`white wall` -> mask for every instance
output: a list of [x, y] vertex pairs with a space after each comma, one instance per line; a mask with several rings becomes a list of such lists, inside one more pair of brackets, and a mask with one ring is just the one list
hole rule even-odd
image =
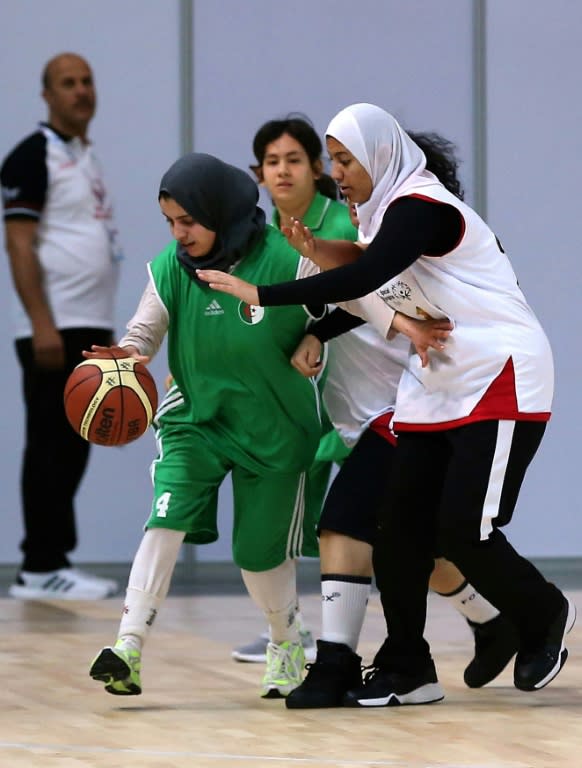
[[292, 111], [306, 112], [322, 135], [331, 117], [343, 107], [356, 101], [369, 101], [385, 106], [409, 129], [438, 131], [458, 143], [463, 160], [463, 178], [472, 186], [471, 87], [471, 3], [460, 0], [358, 0], [295, 0], [284, 7], [269, 0], [196, 0], [194, 24], [194, 136], [196, 148], [222, 155], [225, 160], [246, 166], [252, 161], [251, 142], [258, 127], [265, 121]]
[[582, 410], [580, 406], [580, 382], [582, 377], [579, 308], [582, 285], [580, 222], [582, 163], [579, 128], [582, 117], [580, 94], [582, 5], [575, 0], [549, 0], [542, 2], [490, 0], [487, 13], [488, 101], [487, 137], [488, 141], [489, 221], [498, 234], [513, 263], [521, 285], [550, 337], [555, 357], [556, 385], [553, 414], [539, 452], [527, 476], [512, 528], [512, 536], [524, 551], [535, 555], [580, 555], [582, 551], [582, 531], [578, 485], [581, 462]]
[[[298, 0], [284, 5], [267, 0], [195, 0], [193, 26], [194, 112], [194, 149], [210, 152], [244, 168], [252, 161], [251, 140], [260, 123], [293, 110], [308, 113], [321, 133], [334, 113], [352, 101], [371, 101], [384, 106], [412, 130], [436, 130], [458, 143], [468, 201], [474, 197], [473, 134], [472, 5], [468, 0]], [[577, 382], [581, 367], [574, 312], [581, 273], [575, 211], [580, 196], [576, 182], [582, 168], [576, 140], [580, 107], [577, 79], [582, 56], [576, 35], [582, 21], [582, 6], [575, 0], [488, 0], [486, 4], [487, 59], [489, 219], [509, 251], [524, 289], [548, 331], [556, 353], [557, 389], [555, 413], [541, 450], [526, 481], [511, 537], [527, 555], [580, 555], [582, 534], [576, 519], [577, 437], [581, 430]], [[119, 304], [119, 331], [134, 308], [145, 281], [144, 263], [166, 242], [167, 234], [157, 209], [156, 192], [160, 175], [180, 152], [179, 0], [100, 0], [51, 0], [49, 12], [40, 13], [37, 0], [0, 4], [0, 71], [4, 72], [0, 129], [0, 155], [4, 154], [44, 116], [38, 79], [44, 62], [58, 51], [72, 49], [86, 56], [94, 67], [101, 102], [92, 130], [113, 192], [127, 255]], [[121, 450], [96, 448], [79, 499], [80, 539], [78, 561], [130, 561], [151, 499], [147, 467], [155, 449], [149, 436]], [[0, 392], [5, 406], [0, 421], [2, 499], [0, 562], [16, 562], [21, 534], [18, 487], [22, 424], [18, 368], [7, 329], [0, 343], [5, 363]], [[221, 542], [197, 550], [198, 559], [230, 559], [230, 497], [228, 485], [221, 496]], [[0, 272], [0, 290], [6, 299], [11, 288], [7, 264]], [[9, 329], [7, 300], [0, 302], [1, 327]], [[166, 367], [160, 358], [153, 367], [160, 384]]]

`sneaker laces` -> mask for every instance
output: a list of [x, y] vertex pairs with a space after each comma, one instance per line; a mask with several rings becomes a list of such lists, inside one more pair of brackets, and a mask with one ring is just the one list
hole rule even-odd
[[303, 654], [293, 654], [294, 644], [287, 642], [278, 645], [271, 642], [268, 647], [267, 652], [268, 667], [264, 678], [273, 681], [278, 680], [300, 679], [302, 670], [300, 664], [302, 660]]
[[329, 678], [331, 674], [336, 672], [337, 666], [328, 661], [322, 660], [316, 660], [316, 662], [305, 664], [306, 675], [302, 684], [317, 684], [321, 681]]

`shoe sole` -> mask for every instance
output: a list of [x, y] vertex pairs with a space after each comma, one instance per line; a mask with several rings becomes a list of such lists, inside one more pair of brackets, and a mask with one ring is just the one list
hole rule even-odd
[[277, 688], [272, 688], [267, 691], [261, 694], [261, 698], [268, 699], [284, 699], [288, 694], [281, 691]]
[[571, 630], [576, 622], [577, 614], [576, 607], [569, 598], [566, 598], [568, 605], [568, 613], [563, 635], [562, 639], [561, 650], [557, 662], [550, 672], [538, 683], [533, 686], [524, 687], [516, 685], [519, 690], [528, 691], [534, 691], [542, 689], [550, 683], [559, 673], [563, 667], [568, 657], [568, 651], [565, 647], [565, 637]]
[[444, 699], [444, 692], [439, 683], [427, 684], [407, 694], [400, 694], [392, 693], [385, 697], [362, 699], [352, 699], [344, 700], [344, 706], [355, 707], [384, 707], [408, 705], [417, 705], [434, 703]]
[[[131, 676], [131, 670], [128, 664], [115, 654], [113, 650], [109, 648], [104, 648], [94, 661], [89, 672], [90, 677], [98, 681], [106, 684], [105, 689], [109, 693], [116, 695], [138, 695], [142, 692], [140, 687], [132, 682], [124, 682]], [[111, 684], [123, 682], [127, 689], [124, 691], [113, 688]]]
[[113, 593], [101, 594], [89, 593], [77, 594], [70, 594], [66, 592], [56, 592], [52, 593], [48, 591], [41, 592], [17, 585], [14, 585], [9, 588], [8, 593], [12, 598], [23, 600], [38, 601], [48, 600], [75, 601], [73, 600], [92, 601], [106, 599], [114, 596]]

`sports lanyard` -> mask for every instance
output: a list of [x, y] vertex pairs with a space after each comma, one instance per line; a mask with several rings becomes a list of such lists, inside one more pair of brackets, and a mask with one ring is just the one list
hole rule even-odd
[[[48, 140], [62, 148], [73, 165], [74, 164], [89, 183], [89, 188], [96, 204], [95, 218], [101, 220], [105, 228], [109, 241], [111, 258], [113, 262], [118, 262], [124, 259], [123, 251], [119, 242], [118, 231], [113, 218], [113, 208], [108, 198], [107, 191], [103, 181], [99, 164], [88, 145], [83, 147], [84, 154], [76, 153], [72, 144], [75, 139], [68, 141], [64, 140], [55, 130], [45, 123], [41, 123], [40, 128]], [[90, 163], [80, 162], [88, 157]]]

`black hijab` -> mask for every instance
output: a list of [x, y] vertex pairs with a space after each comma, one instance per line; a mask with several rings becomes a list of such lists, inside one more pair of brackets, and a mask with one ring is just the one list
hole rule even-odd
[[226, 271], [243, 255], [243, 251], [255, 241], [265, 229], [265, 212], [257, 206], [258, 190], [256, 183], [247, 173], [210, 155], [202, 153], [191, 153], [177, 160], [163, 176], [160, 185], [159, 195], [165, 194], [172, 198], [198, 223], [217, 234], [212, 250], [202, 258], [192, 258], [178, 243], [176, 251], [178, 261], [192, 279], [202, 285], [207, 285], [197, 278], [196, 269], [210, 268]]

